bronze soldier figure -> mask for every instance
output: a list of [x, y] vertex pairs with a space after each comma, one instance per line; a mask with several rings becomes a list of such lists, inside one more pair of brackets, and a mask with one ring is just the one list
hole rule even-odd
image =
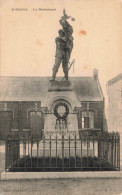
[[56, 44], [56, 48], [55, 63], [53, 69], [53, 73], [52, 77], [54, 81], [55, 80], [56, 74], [58, 71], [60, 64], [62, 63], [63, 70], [66, 78], [68, 81], [68, 69], [67, 65], [68, 63], [68, 59], [66, 55], [67, 55], [66, 52], [66, 42], [67, 40], [64, 32], [62, 29], [58, 31], [59, 35], [55, 40]]
[[[56, 74], [58, 71], [60, 64], [62, 63], [63, 70], [65, 77], [66, 80], [68, 80], [68, 65], [70, 57], [73, 47], [73, 39], [72, 35], [73, 33], [73, 29], [71, 25], [66, 21], [71, 16], [67, 16], [65, 12], [65, 9], [64, 11], [64, 15], [65, 16], [61, 17], [60, 21], [59, 21], [63, 29], [62, 31], [62, 29], [58, 31], [59, 35], [55, 40], [56, 44], [56, 48], [55, 63], [53, 69], [52, 81], [53, 80], [55, 80]], [[72, 20], [74, 20], [73, 18]]]

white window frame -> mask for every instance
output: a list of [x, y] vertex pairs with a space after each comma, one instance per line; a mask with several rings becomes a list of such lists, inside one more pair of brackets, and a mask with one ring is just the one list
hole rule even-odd
[[94, 112], [92, 111], [83, 111], [82, 114], [82, 120], [81, 118], [82, 124], [82, 128], [85, 128], [86, 130], [86, 127], [84, 127], [85, 123], [85, 122], [84, 118], [87, 117], [89, 117], [89, 127], [87, 127], [87, 128], [92, 129], [94, 128]]

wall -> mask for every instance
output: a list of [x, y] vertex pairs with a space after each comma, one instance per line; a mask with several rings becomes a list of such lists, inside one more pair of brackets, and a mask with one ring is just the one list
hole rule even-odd
[[121, 90], [122, 84], [122, 80], [118, 80], [120, 81], [113, 83], [113, 84], [108, 86], [108, 100], [109, 104], [108, 109], [108, 119], [109, 131], [118, 131], [122, 133], [122, 94], [121, 96], [122, 91], [121, 93], [122, 88]]
[[103, 101], [101, 102], [81, 102], [82, 108], [79, 115], [79, 129], [82, 129], [82, 124], [81, 120], [82, 116], [82, 112], [88, 109], [89, 111], [93, 111], [94, 113], [94, 127], [95, 129], [99, 129], [103, 130], [103, 119], [104, 107], [104, 103]]
[[[27, 101], [14, 102], [10, 101], [10, 102], [1, 101], [0, 104], [0, 111], [11, 111], [12, 115], [11, 120], [11, 130], [15, 130], [14, 131], [19, 129], [21, 131], [30, 129], [30, 122], [29, 118], [31, 118], [27, 115], [29, 115], [29, 111], [32, 110], [38, 109], [41, 107], [41, 103], [39, 100], [38, 102], [34, 101], [30, 101], [26, 102]], [[85, 108], [85, 111], [88, 107], [89, 105], [89, 110], [93, 111], [95, 116], [94, 119], [94, 127], [95, 129], [99, 129], [103, 130], [103, 118], [104, 102], [90, 102], [89, 104], [86, 102], [82, 102], [82, 109], [79, 114], [78, 117], [78, 128], [81, 129], [82, 129], [82, 112]], [[0, 125], [0, 133], [1, 131], [2, 133], [3, 129]], [[37, 123], [33, 121], [32, 124], [33, 122], [32, 126], [33, 126]], [[5, 131], [10, 131], [10, 128], [9, 128]], [[39, 127], [35, 128], [38, 129], [39, 129]], [[6, 134], [5, 132], [4, 137]], [[4, 104], [7, 103], [7, 105]], [[38, 125], [40, 125], [39, 122]]]
[[30, 110], [40, 109], [41, 103], [40, 101], [31, 101], [25, 102], [27, 101], [17, 102], [11, 101], [7, 102], [5, 101], [1, 101], [0, 104], [0, 113], [5, 112], [11, 112], [11, 119], [9, 118], [10, 127], [6, 128], [6, 133], [4, 132], [3, 134], [3, 131], [5, 131], [2, 126], [4, 126], [6, 125], [6, 121], [8, 121], [8, 117], [4, 120], [5, 124], [0, 124], [0, 139], [3, 139], [2, 137], [4, 136], [4, 138], [7, 132], [11, 131], [11, 130], [15, 131], [19, 129], [21, 131], [25, 129], [29, 129], [30, 127], [30, 123], [28, 115]]
[[118, 131], [120, 134], [120, 163], [122, 167], [122, 80], [120, 80], [108, 86], [108, 123], [109, 131]]

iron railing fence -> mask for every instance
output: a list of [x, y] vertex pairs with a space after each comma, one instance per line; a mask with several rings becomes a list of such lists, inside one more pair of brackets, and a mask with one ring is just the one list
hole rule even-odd
[[65, 133], [51, 133], [47, 132], [42, 135], [32, 135], [24, 134], [22, 135], [18, 134], [14, 135], [8, 135], [6, 139], [6, 149], [5, 170], [8, 171], [86, 171], [97, 171], [116, 170], [120, 170], [120, 138], [119, 133], [100, 133], [97, 135], [89, 135], [85, 136], [81, 134], [75, 132]]

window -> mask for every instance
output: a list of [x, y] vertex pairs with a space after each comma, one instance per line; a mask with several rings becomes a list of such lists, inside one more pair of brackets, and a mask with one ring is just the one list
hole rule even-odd
[[89, 128], [89, 117], [84, 117], [84, 128]]
[[94, 112], [85, 111], [83, 112], [82, 113], [82, 128], [94, 128]]
[[32, 134], [36, 134], [37, 132], [37, 134], [40, 133], [43, 128], [43, 122], [42, 113], [37, 111], [38, 112], [34, 111], [31, 111], [30, 114], [30, 126], [31, 132]]

